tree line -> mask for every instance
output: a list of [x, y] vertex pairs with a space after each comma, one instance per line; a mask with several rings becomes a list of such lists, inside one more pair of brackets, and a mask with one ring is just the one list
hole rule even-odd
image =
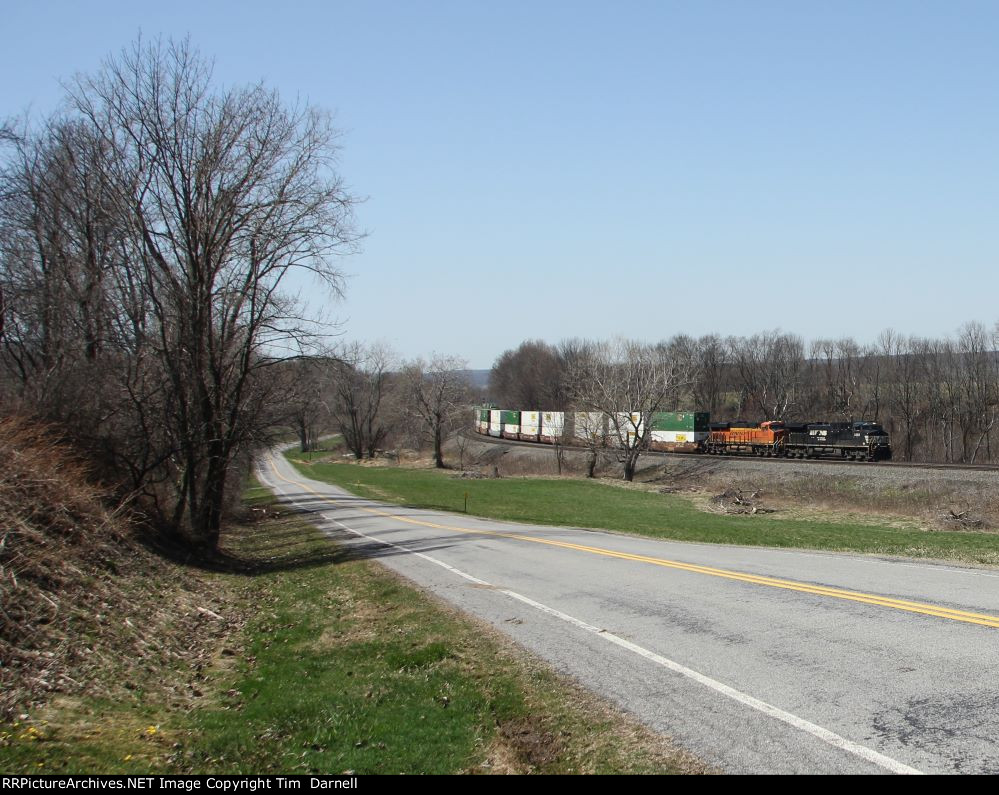
[[343, 445], [356, 460], [369, 459], [388, 449], [430, 447], [436, 468], [446, 467], [443, 444], [453, 432], [469, 426], [471, 406], [476, 396], [464, 373], [465, 361], [455, 356], [435, 355], [428, 360], [401, 361], [384, 345], [351, 343], [340, 346], [329, 354], [300, 360], [286, 365], [285, 376], [294, 384], [285, 403], [285, 420], [296, 431], [302, 452], [318, 449], [323, 435], [336, 433], [342, 437]]
[[[356, 250], [355, 199], [337, 173], [338, 135], [327, 113], [306, 104], [288, 104], [264, 85], [220, 87], [213, 78], [212, 64], [186, 41], [139, 40], [92, 73], [67, 82], [61, 110], [43, 119], [11, 119], [0, 127], [0, 403], [5, 411], [21, 411], [58, 424], [91, 458], [96, 475], [166, 532], [198, 550], [216, 550], [224, 512], [241, 485], [252, 450], [273, 442], [276, 429], [293, 425], [292, 408], [313, 424], [316, 413], [309, 401], [323, 401], [341, 420], [344, 437], [370, 455], [383, 441], [371, 403], [396, 375], [350, 346], [330, 347], [330, 326], [306, 312], [292, 290], [315, 284], [336, 299], [345, 287], [339, 258]], [[435, 371], [412, 362], [404, 379], [423, 413], [443, 427], [433, 395]], [[320, 372], [328, 387], [308, 392]]]
[[[973, 463], [995, 461], [999, 456], [996, 422], [999, 414], [999, 326], [990, 330], [980, 323], [967, 323], [955, 336], [941, 339], [906, 336], [887, 329], [871, 344], [862, 345], [852, 338], [805, 340], [800, 336], [775, 330], [744, 337], [709, 335], [698, 338], [680, 335], [652, 346], [624, 340], [611, 344], [571, 339], [556, 345], [530, 339], [499, 356], [491, 371], [490, 399], [505, 407], [547, 410], [598, 410], [610, 397], [603, 383], [633, 384], [614, 393], [615, 412], [647, 410], [709, 410], [713, 420], [855, 421], [863, 419], [882, 423], [891, 436], [896, 457], [906, 460]], [[658, 361], [657, 377], [640, 380], [634, 362]]]

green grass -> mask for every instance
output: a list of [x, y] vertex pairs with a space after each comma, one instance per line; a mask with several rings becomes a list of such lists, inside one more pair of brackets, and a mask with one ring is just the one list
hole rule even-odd
[[148, 670], [146, 680], [117, 700], [88, 698], [59, 701], [21, 721], [0, 726], [0, 767], [4, 772], [329, 773], [582, 772], [698, 772], [703, 766], [568, 683], [485, 628], [450, 611], [370, 561], [345, 559], [333, 543], [249, 482], [246, 493], [259, 521], [231, 529], [224, 543], [245, 564], [241, 573], [201, 573], [227, 595], [232, 615], [242, 615], [246, 622], [220, 641], [215, 661], [207, 670]]
[[887, 526], [884, 522], [839, 522], [781, 518], [779, 514], [726, 516], [699, 510], [691, 499], [682, 496], [622, 488], [594, 481], [544, 478], [456, 479], [446, 472], [395, 467], [364, 467], [346, 463], [335, 463], [317, 458], [311, 463], [289, 456], [299, 470], [310, 477], [336, 484], [362, 496], [418, 507], [463, 512], [467, 493], [468, 513], [479, 516], [537, 524], [603, 529], [657, 537], [700, 542], [861, 552], [956, 560], [992, 564], [999, 564], [999, 534], [952, 531], [933, 532]]
[[253, 508], [267, 505], [273, 503], [273, 496], [270, 490], [261, 484], [254, 474], [250, 473], [247, 477], [245, 482], [242, 496], [243, 502], [247, 507]]

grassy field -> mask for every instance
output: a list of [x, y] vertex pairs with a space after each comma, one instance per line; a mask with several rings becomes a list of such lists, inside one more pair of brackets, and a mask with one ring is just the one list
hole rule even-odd
[[882, 520], [832, 521], [793, 519], [776, 514], [748, 515], [720, 515], [699, 509], [690, 497], [623, 488], [591, 480], [542, 478], [458, 479], [447, 471], [367, 466], [334, 462], [314, 453], [311, 460], [292, 452], [287, 456], [308, 476], [336, 484], [362, 496], [418, 507], [463, 512], [467, 498], [467, 513], [485, 517], [540, 524], [604, 529], [688, 541], [861, 552], [999, 564], [999, 533], [948, 531], [930, 532], [909, 527], [896, 527]]
[[235, 570], [198, 573], [226, 595], [235, 630], [220, 641], [213, 663], [203, 670], [150, 670], [118, 698], [60, 699], [0, 728], [0, 768], [5, 772], [326, 773], [589, 772], [701, 772], [703, 766], [658, 736], [633, 723], [519, 651], [488, 628], [458, 616], [370, 561], [344, 559], [335, 545], [293, 514], [277, 507], [267, 492], [257, 487], [248, 493], [256, 520], [231, 527], [224, 541]]

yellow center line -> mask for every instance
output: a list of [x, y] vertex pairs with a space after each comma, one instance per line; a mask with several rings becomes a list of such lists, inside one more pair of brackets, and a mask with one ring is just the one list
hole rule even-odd
[[[355, 505], [360, 510], [410, 524], [453, 532], [503, 538], [558, 547], [613, 558], [633, 561], [759, 585], [879, 606], [967, 623], [999, 628], [999, 616], [959, 610], [936, 605], [790, 580], [682, 562], [545, 538], [505, 532], [448, 525], [417, 519], [378, 509]], [[271, 466], [277, 477], [297, 487], [307, 490], [325, 502], [338, 506], [337, 500], [317, 492], [306, 484], [288, 479], [281, 474], [272, 459]]]

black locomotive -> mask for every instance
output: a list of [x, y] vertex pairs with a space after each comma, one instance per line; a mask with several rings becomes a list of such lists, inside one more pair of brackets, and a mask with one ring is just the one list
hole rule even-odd
[[786, 424], [787, 435], [784, 445], [784, 455], [788, 457], [822, 457], [831, 456], [849, 459], [875, 461], [892, 459], [892, 452], [889, 436], [880, 424], [864, 421], [860, 422], [845, 422], [813, 423], [800, 425]]

